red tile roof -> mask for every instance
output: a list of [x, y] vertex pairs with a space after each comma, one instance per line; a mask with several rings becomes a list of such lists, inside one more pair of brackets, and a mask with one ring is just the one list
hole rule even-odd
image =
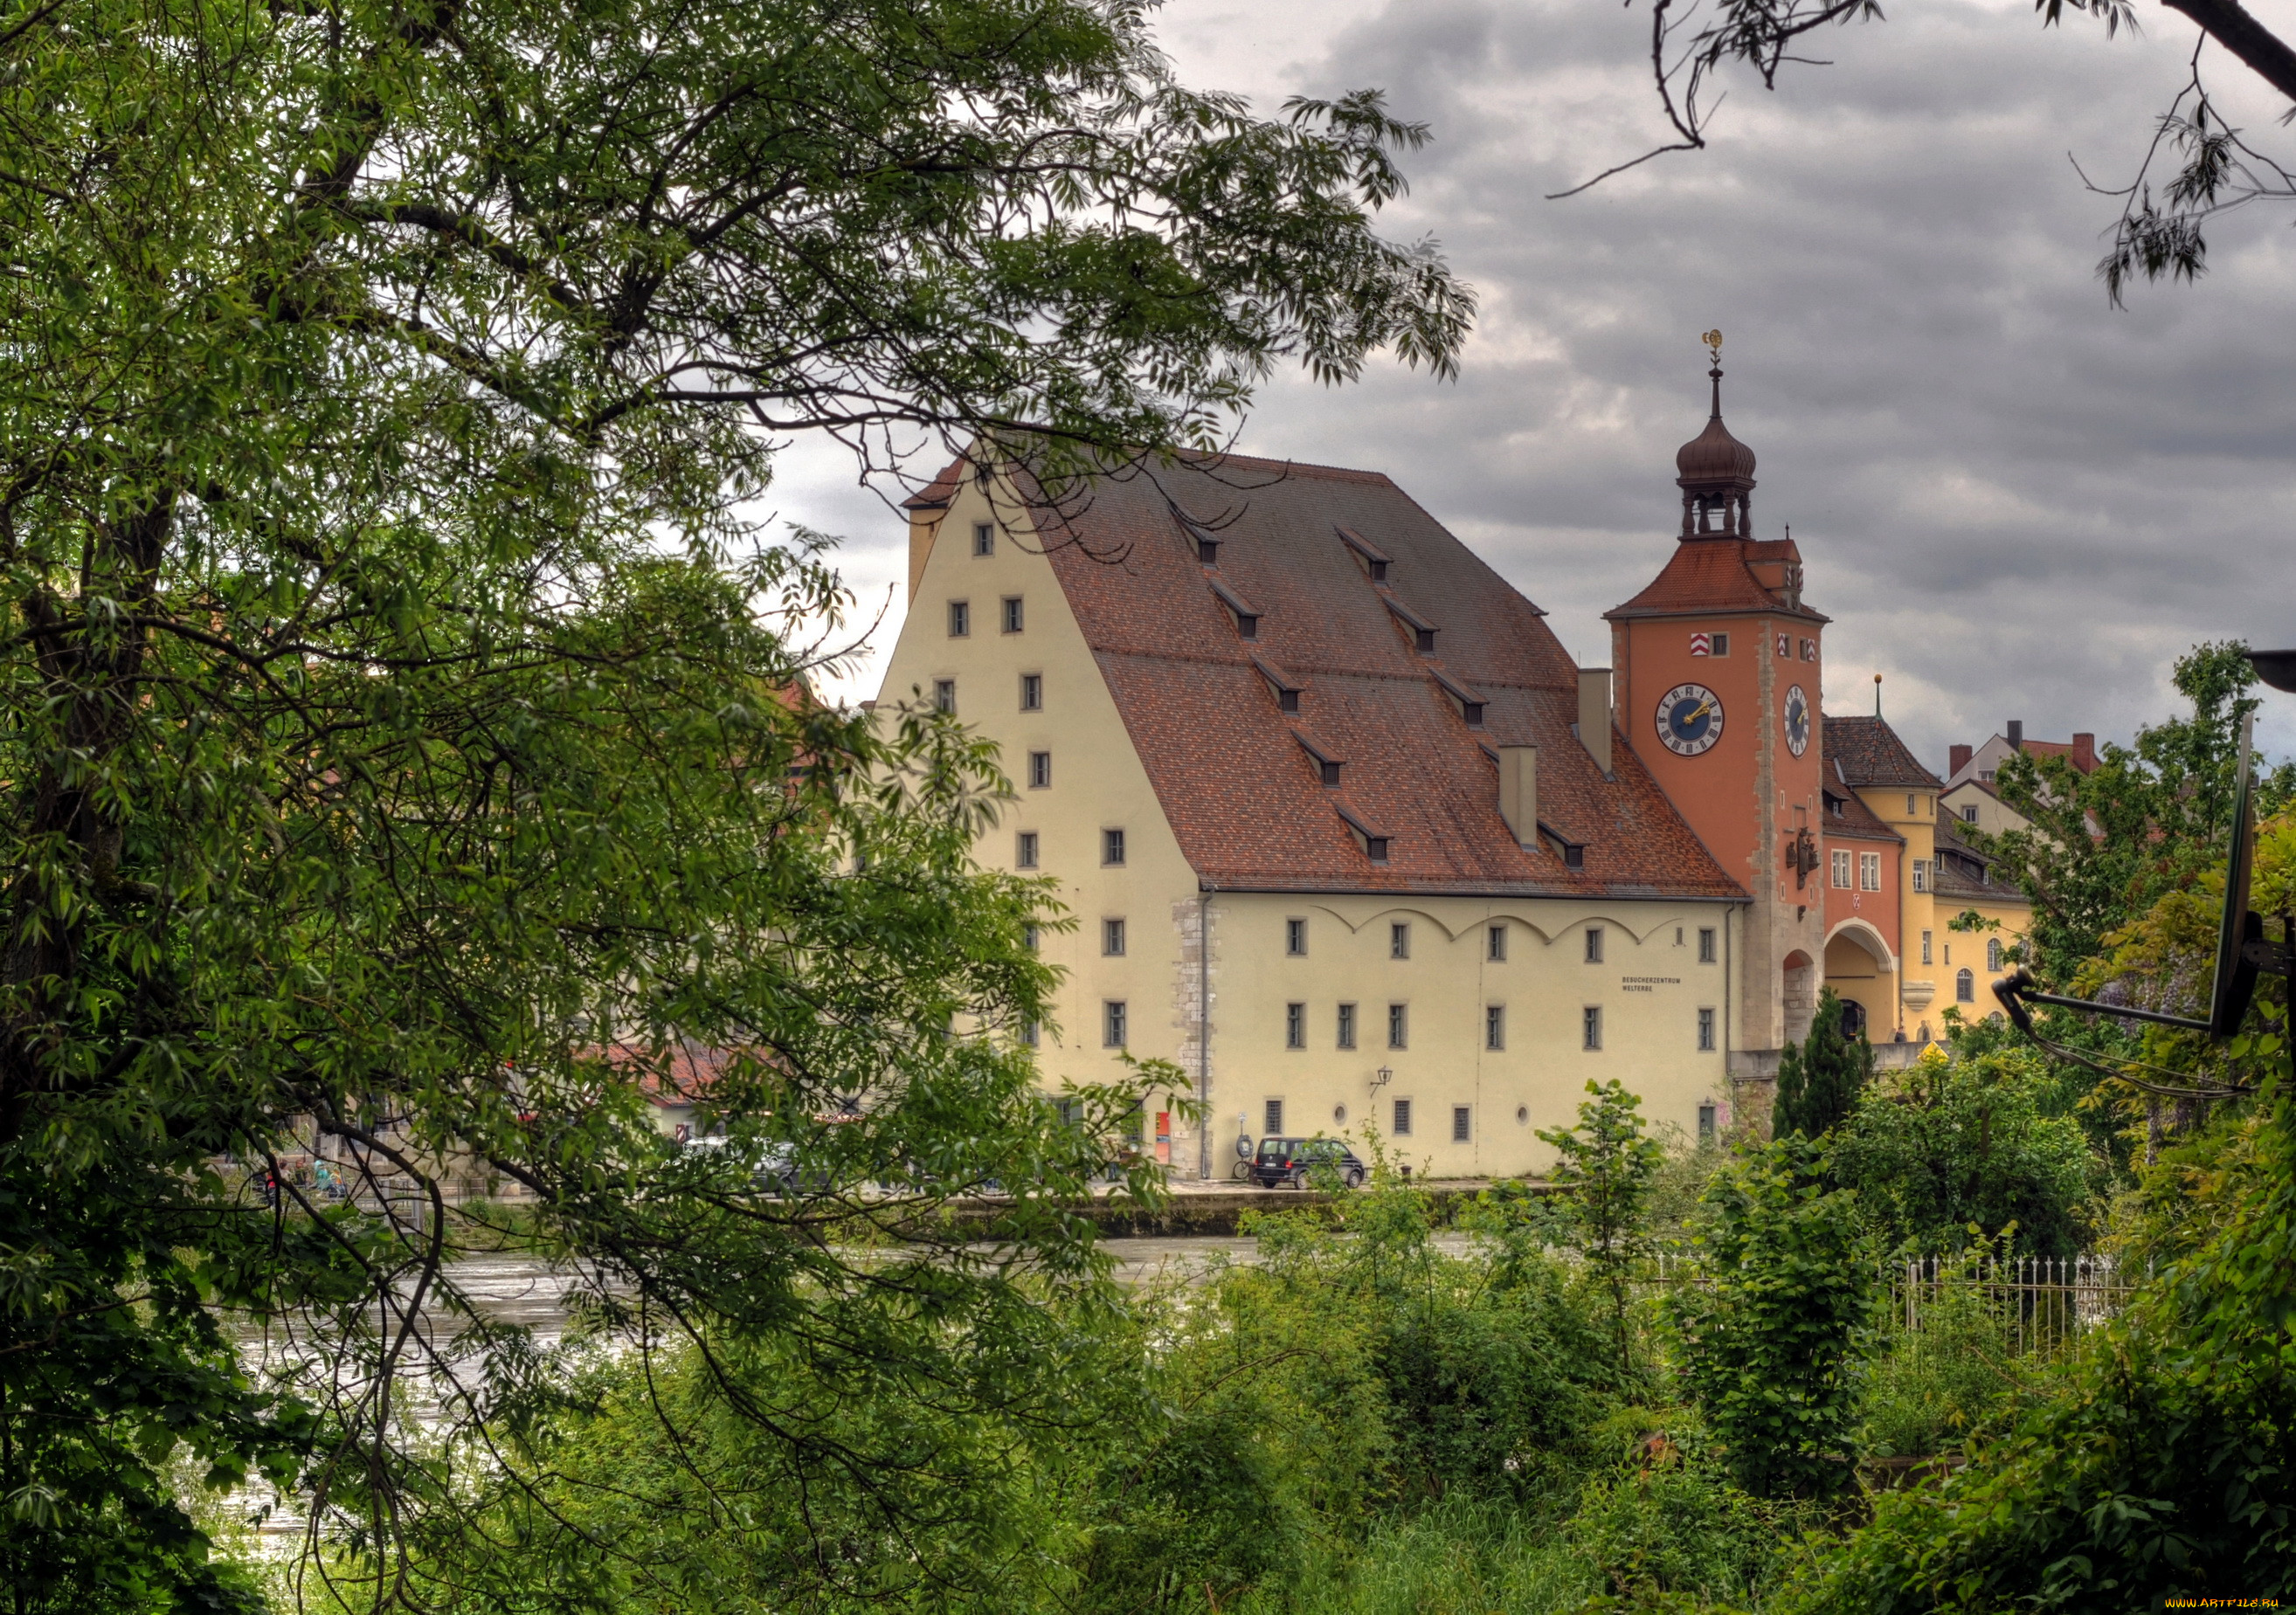
[[[1578, 669], [1538, 610], [1382, 475], [1232, 456], [1112, 474], [1060, 512], [1039, 507], [1049, 557], [1182, 848], [1207, 889], [1739, 898], [1745, 894], [1712, 859], [1620, 737], [1613, 739], [1614, 779], [1606, 781], [1571, 731], [1578, 715]], [[1549, 847], [1520, 848], [1499, 816], [1497, 777], [1485, 745], [1538, 745], [1538, 819], [1585, 849], [1583, 870], [1570, 871]], [[1245, 643], [1216, 594], [1215, 582], [1259, 610], [1258, 639]], [[1295, 729], [1345, 764], [1341, 789], [1325, 789]], [[1184, 521], [1219, 531], [1218, 566], [1199, 563]], [[1482, 727], [1470, 728], [1438, 671], [1485, 702]], [[1341, 527], [1390, 562], [1385, 584], [1374, 586]], [[1262, 667], [1302, 687], [1299, 715], [1286, 718]], [[1373, 834], [1391, 837], [1387, 864], [1370, 862], [1343, 813]], [[1413, 619], [1436, 628], [1436, 656], [1414, 651]]]
[[1838, 779], [1857, 788], [1909, 786], [1931, 790], [1942, 790], [1942, 783], [1922, 766], [1882, 717], [1841, 717], [1821, 715], [1820, 730], [1822, 754], [1830, 767], [1839, 765]]
[[1798, 549], [1790, 540], [1759, 541], [1735, 537], [1701, 537], [1684, 539], [1654, 579], [1640, 594], [1604, 615], [1609, 619], [1685, 614], [1723, 615], [1759, 611], [1787, 615], [1820, 624], [1831, 619], [1808, 607], [1790, 602], [1786, 591], [1767, 588], [1750, 569], [1754, 564], [1800, 563]]
[[1905, 838], [1872, 812], [1854, 791], [1828, 787], [1823, 791], [1826, 805], [1822, 827], [1824, 836], [1903, 843]]

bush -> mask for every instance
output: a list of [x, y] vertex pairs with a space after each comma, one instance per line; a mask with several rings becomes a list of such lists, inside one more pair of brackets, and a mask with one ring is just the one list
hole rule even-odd
[[1714, 1180], [1702, 1201], [1707, 1215], [1694, 1243], [1706, 1258], [1702, 1281], [1679, 1285], [1669, 1299], [1669, 1312], [1681, 1341], [1683, 1373], [1741, 1485], [1760, 1496], [1822, 1496], [1841, 1488], [1852, 1473], [1857, 1361], [1876, 1304], [1872, 1250], [1860, 1230], [1853, 1195], [1824, 1187], [1824, 1152], [1800, 1135], [1791, 1135], [1743, 1153]]
[[1974, 1238], [2013, 1243], [2018, 1255], [2069, 1258], [2089, 1242], [2110, 1180], [2110, 1168], [2070, 1116], [2047, 1113], [2059, 1083], [2044, 1061], [2026, 1049], [1999, 1048], [1952, 1059], [1932, 1047], [1912, 1067], [1866, 1087], [1846, 1123], [1838, 1128], [1831, 1167], [1838, 1181], [1857, 1189], [1860, 1206], [1884, 1242], [1915, 1254], [1944, 1254], [1963, 1250]]
[[1600, 1577], [1606, 1589], [1620, 1594], [1691, 1592], [1708, 1597], [1747, 1598], [1772, 1576], [1781, 1561], [1782, 1534], [1778, 1506], [1759, 1502], [1710, 1466], [1676, 1460], [1597, 1477], [1587, 1485], [1565, 1532], [1567, 1541]]

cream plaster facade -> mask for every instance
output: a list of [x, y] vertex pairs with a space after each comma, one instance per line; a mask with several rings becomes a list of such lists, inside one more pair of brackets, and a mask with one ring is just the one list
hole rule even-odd
[[[984, 866], [1049, 876], [1074, 926], [1042, 932], [1043, 955], [1062, 971], [1056, 1025], [1041, 1028], [1037, 1055], [1048, 1089], [1113, 1075], [1108, 1006], [1122, 1004], [1126, 1049], [1179, 1064], [1202, 1098], [1208, 1122], [1200, 1133], [1175, 1125], [1167, 1149], [1176, 1174], [1227, 1176], [1238, 1135], [1261, 1136], [1273, 1100], [1287, 1133], [1394, 1134], [1396, 1101], [1411, 1103], [1410, 1135], [1389, 1140], [1404, 1160], [1439, 1176], [1536, 1174], [1554, 1158], [1535, 1133], [1572, 1122], [1587, 1082], [1616, 1078], [1644, 1097], [1645, 1115], [1694, 1137], [1703, 1119], [1726, 1124], [1740, 903], [1204, 891], [1182, 850], [1021, 501], [1002, 484], [967, 482], [943, 511], [918, 512], [911, 532], [911, 608], [885, 672], [877, 709], [933, 701], [945, 680], [962, 723], [997, 746], [1016, 792], [975, 854]], [[1340, 1004], [1355, 1005], [1355, 1047], [1338, 1047]], [[1107, 831], [1124, 832], [1123, 864], [1103, 862]], [[1390, 1006], [1403, 1005], [1403, 1046], [1390, 1047]], [[1289, 1047], [1292, 1004], [1300, 1004], [1304, 1047]], [[1106, 952], [1108, 921], [1123, 921], [1123, 952]], [[1304, 954], [1286, 952], [1292, 920], [1304, 921]], [[1599, 1048], [1586, 1048], [1587, 1010], [1599, 1012]], [[1019, 858], [1023, 834], [1036, 837], [1033, 871]], [[1023, 707], [1023, 678], [1038, 679], [1037, 708]], [[1491, 928], [1503, 929], [1505, 958], [1491, 958]], [[1489, 1048], [1491, 1009], [1501, 1011], [1498, 1048]], [[1007, 631], [1006, 601], [1020, 602], [1018, 631]], [[1406, 957], [1395, 957], [1394, 926], [1406, 926]], [[1600, 959], [1588, 958], [1588, 931], [1599, 934]], [[959, 602], [966, 632], [950, 632]]]

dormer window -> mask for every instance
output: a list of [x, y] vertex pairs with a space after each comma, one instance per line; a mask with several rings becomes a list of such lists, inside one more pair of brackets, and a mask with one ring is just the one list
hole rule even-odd
[[1570, 841], [1548, 825], [1542, 824], [1538, 826], [1538, 832], [1551, 852], [1558, 857], [1567, 870], [1574, 872], [1583, 871], [1585, 865], [1585, 848], [1583, 844]]
[[1234, 620], [1240, 637], [1248, 641], [1256, 640], [1260, 614], [1256, 607], [1246, 602], [1218, 578], [1215, 578], [1209, 580], [1215, 594]]
[[1432, 668], [1431, 672], [1437, 683], [1457, 705], [1464, 721], [1471, 728], [1483, 727], [1486, 702], [1480, 693], [1461, 684], [1439, 668]]
[[1343, 760], [1325, 753], [1324, 750], [1295, 732], [1295, 738], [1308, 755], [1317, 774], [1321, 784], [1327, 788], [1335, 788], [1340, 785]]
[[1218, 565], [1220, 540], [1199, 536], [1197, 539], [1198, 558], [1201, 563], [1209, 566]]
[[1251, 660], [1255, 668], [1278, 699], [1280, 711], [1288, 715], [1297, 715], [1300, 710], [1301, 688], [1271, 663], [1255, 655]]
[[1366, 823], [1343, 802], [1334, 805], [1340, 816], [1372, 863], [1384, 865], [1390, 861], [1390, 836]]
[[1435, 654], [1437, 627], [1390, 596], [1382, 595], [1382, 600], [1390, 611], [1413, 635], [1415, 651], [1423, 655]]
[[1390, 559], [1353, 529], [1345, 526], [1339, 526], [1335, 529], [1342, 541], [1365, 569], [1371, 581], [1381, 584], [1386, 581]]

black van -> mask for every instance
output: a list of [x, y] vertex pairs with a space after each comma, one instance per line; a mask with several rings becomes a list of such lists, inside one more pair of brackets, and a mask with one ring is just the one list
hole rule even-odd
[[1366, 1167], [1341, 1140], [1327, 1138], [1291, 1138], [1271, 1137], [1263, 1139], [1250, 1165], [1250, 1179], [1259, 1186], [1306, 1188], [1312, 1168], [1327, 1163], [1332, 1167], [1346, 1187], [1352, 1189], [1361, 1185], [1366, 1175]]

